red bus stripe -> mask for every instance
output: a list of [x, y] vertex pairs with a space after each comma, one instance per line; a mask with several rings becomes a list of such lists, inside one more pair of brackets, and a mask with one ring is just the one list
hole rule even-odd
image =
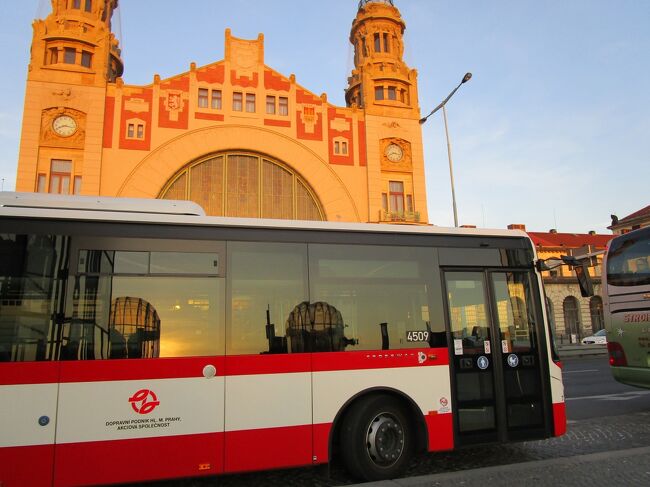
[[4, 362], [0, 364], [0, 385], [36, 384], [59, 383], [59, 362]]
[[3, 487], [38, 486], [51, 485], [54, 459], [54, 445], [37, 445], [35, 446], [7, 447], [0, 448], [0, 483]]
[[554, 436], [561, 436], [565, 434], [567, 429], [566, 412], [566, 407], [565, 403], [553, 403], [553, 410], [554, 432]]

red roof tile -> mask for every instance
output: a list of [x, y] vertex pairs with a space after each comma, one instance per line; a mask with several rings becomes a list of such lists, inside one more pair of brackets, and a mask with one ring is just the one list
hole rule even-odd
[[619, 220], [618, 224], [630, 220], [643, 216], [650, 215], [650, 205], [647, 206]]
[[599, 234], [592, 235], [588, 234], [562, 233], [538, 232], [527, 232], [530, 237], [536, 246], [541, 247], [552, 247], [575, 248], [579, 248], [586, 245], [591, 245], [598, 249], [605, 249], [607, 244], [615, 235]]

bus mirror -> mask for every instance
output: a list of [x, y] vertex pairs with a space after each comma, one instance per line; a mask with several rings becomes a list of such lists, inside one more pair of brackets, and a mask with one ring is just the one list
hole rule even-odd
[[590, 297], [594, 295], [593, 284], [588, 271], [589, 263], [588, 259], [581, 262], [573, 268], [576, 274], [578, 281], [582, 297]]

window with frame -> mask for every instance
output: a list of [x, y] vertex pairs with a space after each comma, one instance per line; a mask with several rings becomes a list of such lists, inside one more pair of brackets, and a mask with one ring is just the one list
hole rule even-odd
[[267, 95], [266, 98], [266, 113], [268, 114], [275, 115], [276, 111], [276, 98], [275, 96]]
[[375, 89], [375, 99], [378, 100], [384, 100], [384, 87], [382, 86], [376, 86]]
[[81, 9], [81, 0], [72, 0], [72, 8], [77, 9]]
[[278, 103], [279, 115], [284, 116], [288, 116], [289, 112], [288, 105], [288, 98], [286, 97], [279, 97]]
[[58, 49], [57, 47], [53, 47], [48, 50], [49, 54], [49, 64], [57, 64], [58, 62]]
[[79, 176], [74, 176], [73, 189], [73, 194], [77, 195], [81, 194], [81, 190], [82, 176], [77, 175]]
[[134, 138], [135, 136], [135, 124], [131, 123], [129, 123], [127, 127], [127, 138]]
[[201, 108], [207, 108], [208, 106], [208, 89], [206, 88], [199, 88], [198, 91], [198, 107]]
[[246, 112], [253, 113], [256, 111], [256, 99], [255, 94], [250, 93], [246, 93]]
[[75, 64], [76, 62], [76, 50], [73, 48], [68, 47], [64, 48], [64, 63], [67, 64]]
[[384, 48], [384, 52], [389, 53], [390, 51], [389, 37], [388, 33], [383, 33], [383, 40]]
[[46, 174], [42, 173], [39, 173], [37, 177], [37, 183], [36, 192], [41, 193], [45, 193], [47, 189], [47, 183]]
[[374, 51], [377, 53], [381, 52], [381, 40], [380, 35], [379, 33], [375, 33], [374, 36]]
[[211, 95], [211, 108], [214, 109], [221, 109], [222, 107], [222, 94], [221, 90], [212, 90]]
[[49, 193], [56, 194], [70, 194], [70, 181], [72, 169], [72, 161], [70, 160], [52, 159], [50, 166], [50, 178]]
[[390, 181], [389, 184], [390, 210], [395, 213], [404, 214], [404, 183], [400, 181]]
[[144, 125], [142, 124], [138, 124], [137, 126], [137, 130], [136, 137], [139, 139], [143, 139], [144, 137]]
[[395, 86], [388, 86], [387, 91], [388, 99], [391, 100], [397, 100], [397, 91]]
[[85, 0], [85, 11], [88, 12], [92, 12], [92, 0]]
[[81, 60], [81, 65], [87, 68], [91, 68], [92, 62], [92, 53], [91, 53], [87, 51], [82, 51]]
[[243, 94], [240, 92], [233, 92], [233, 98], [232, 107], [233, 111], [242, 111], [243, 109]]

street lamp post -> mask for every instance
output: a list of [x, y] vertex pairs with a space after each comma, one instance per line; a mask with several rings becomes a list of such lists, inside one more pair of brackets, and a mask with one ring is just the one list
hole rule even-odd
[[421, 125], [426, 122], [428, 118], [439, 110], [442, 109], [445, 128], [446, 139], [447, 145], [449, 166], [451, 186], [453, 210], [454, 222], [455, 227], [458, 227], [457, 205], [456, 204], [452, 157], [451, 150], [451, 145], [448, 130], [447, 115], [445, 105], [462, 85], [471, 79], [472, 75], [469, 71], [464, 76], [461, 81], [440, 104], [427, 115], [418, 121]]

